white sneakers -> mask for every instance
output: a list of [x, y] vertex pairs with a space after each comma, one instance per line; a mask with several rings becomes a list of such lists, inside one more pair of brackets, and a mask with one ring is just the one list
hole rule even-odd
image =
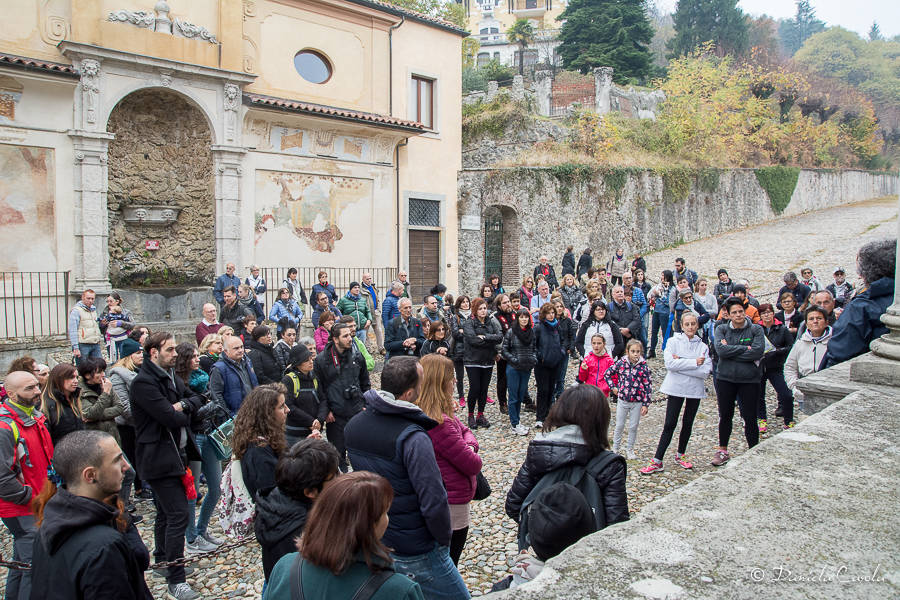
[[538, 429], [542, 429], [543, 425], [543, 422], [541, 421], [536, 421], [534, 425], [535, 428]]
[[512, 428], [512, 430], [516, 435], [523, 436], [528, 435], [529, 429], [525, 426], [520, 423]]

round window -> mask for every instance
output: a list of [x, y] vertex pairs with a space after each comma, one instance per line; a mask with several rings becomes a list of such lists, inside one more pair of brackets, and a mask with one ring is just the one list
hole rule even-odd
[[319, 84], [327, 82], [330, 78], [332, 74], [332, 68], [328, 60], [321, 54], [315, 51], [306, 49], [297, 53], [294, 58], [294, 65], [297, 72], [306, 80], [312, 83]]

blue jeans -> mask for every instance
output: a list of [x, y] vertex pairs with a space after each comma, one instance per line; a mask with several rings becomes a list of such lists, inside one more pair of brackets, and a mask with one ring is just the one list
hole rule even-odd
[[93, 357], [102, 358], [102, 350], [100, 344], [85, 344], [79, 343], [78, 345], [81, 357], [75, 360], [78, 365], [84, 359], [88, 357]]
[[367, 340], [367, 336], [368, 330], [366, 329], [361, 329], [356, 332], [356, 337], [365, 344]]
[[508, 365], [506, 369], [508, 400], [508, 410], [510, 422], [513, 427], [519, 425], [521, 404], [528, 389], [528, 385], [531, 373], [531, 369], [525, 370], [519, 370]]
[[391, 553], [394, 563], [394, 568], [397, 573], [403, 574], [419, 584], [426, 600], [464, 600], [469, 599], [470, 595], [460, 574], [450, 557], [448, 547], [435, 544], [434, 548], [427, 553], [419, 555], [399, 555]]
[[[13, 537], [13, 560], [29, 563], [32, 561], [32, 551], [36, 532], [34, 516], [29, 515], [14, 517], [5, 517], [1, 519]], [[31, 596], [31, 571], [23, 571], [9, 568], [6, 583], [5, 598], [9, 600], [28, 600]]]
[[203, 499], [199, 519], [195, 519], [196, 515], [196, 500], [190, 501], [190, 520], [186, 532], [186, 538], [189, 543], [194, 541], [197, 537], [206, 534], [208, 526], [221, 494], [220, 487], [222, 473], [221, 464], [215, 455], [211, 444], [207, 443], [207, 435], [198, 433], [195, 440], [201, 455], [201, 461], [192, 461], [191, 467], [195, 480], [195, 486], [199, 492], [199, 479], [201, 470], [206, 479], [207, 492]]
[[565, 379], [569, 362], [569, 356], [567, 354], [561, 364], [559, 365], [554, 388], [553, 401], [555, 402], [563, 392], [565, 384]]

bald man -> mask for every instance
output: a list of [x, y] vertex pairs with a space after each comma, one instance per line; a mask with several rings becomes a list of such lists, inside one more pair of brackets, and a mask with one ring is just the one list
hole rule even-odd
[[234, 263], [230, 262], [226, 264], [226, 272], [218, 277], [215, 282], [213, 292], [214, 297], [220, 306], [223, 306], [225, 302], [223, 294], [225, 288], [230, 286], [237, 290], [241, 283], [240, 278], [235, 275], [236, 268]]
[[[7, 400], [0, 406], [0, 501], [0, 518], [13, 537], [13, 560], [31, 563], [35, 530], [35, 521], [29, 505], [33, 497], [39, 493], [47, 477], [47, 469], [53, 456], [53, 445], [42, 414], [36, 408], [41, 396], [40, 384], [32, 373], [18, 371], [8, 374], [4, 383], [8, 396]], [[9, 569], [6, 583], [6, 598], [19, 599], [29, 599], [31, 594], [31, 572]]]
[[216, 306], [211, 303], [204, 303], [202, 310], [203, 318], [199, 324], [195, 327], [195, 334], [198, 346], [200, 345], [205, 337], [210, 334], [216, 333], [224, 325], [217, 320], [218, 312]]

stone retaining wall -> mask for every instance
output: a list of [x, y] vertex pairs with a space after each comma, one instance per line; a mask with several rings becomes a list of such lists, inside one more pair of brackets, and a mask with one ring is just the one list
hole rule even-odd
[[[561, 258], [568, 244], [575, 245], [576, 258], [585, 247], [592, 247], [595, 265], [604, 262], [617, 247], [623, 247], [628, 256], [639, 250], [647, 252], [767, 221], [777, 216], [766, 192], [760, 185], [752, 168], [719, 171], [718, 182], [713, 191], [704, 191], [695, 178], [683, 200], [673, 200], [662, 175], [650, 170], [629, 172], [619, 193], [615, 192], [602, 173], [558, 177], [559, 169], [538, 168], [470, 169], [460, 171], [458, 213], [461, 222], [470, 227], [474, 219], [462, 217], [479, 217], [481, 229], [459, 229], [460, 273], [457, 290], [473, 291], [484, 276], [484, 212], [490, 207], [499, 207], [504, 215], [504, 227], [514, 226], [518, 237], [516, 248], [504, 243], [504, 253], [513, 252], [517, 257], [518, 271], [504, 268], [502, 284], [509, 290], [521, 286], [521, 275], [531, 272], [541, 255], [547, 255], [559, 274]], [[787, 216], [898, 193], [898, 176], [859, 171], [802, 170], [789, 202], [780, 215]]]

